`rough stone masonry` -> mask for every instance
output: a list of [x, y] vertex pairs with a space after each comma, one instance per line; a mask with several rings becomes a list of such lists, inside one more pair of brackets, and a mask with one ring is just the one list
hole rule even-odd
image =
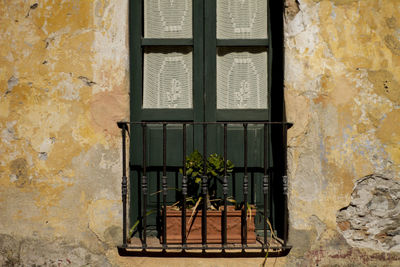
[[377, 249], [387, 252], [392, 251], [400, 252], [400, 183], [388, 178], [377, 175], [369, 175], [358, 181], [352, 194], [350, 205], [340, 210], [337, 215], [337, 221], [338, 227], [349, 244], [356, 247], [361, 247]]

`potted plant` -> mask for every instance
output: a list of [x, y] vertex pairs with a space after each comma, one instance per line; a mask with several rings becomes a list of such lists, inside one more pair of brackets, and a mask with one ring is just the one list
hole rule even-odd
[[[218, 196], [217, 189], [218, 183], [223, 183], [224, 169], [224, 158], [216, 153], [212, 154], [207, 158], [206, 165], [206, 170], [204, 170], [204, 160], [201, 153], [196, 150], [186, 158], [187, 193], [186, 200], [187, 205], [186, 216], [186, 228], [187, 243], [202, 243], [201, 228], [202, 206], [203, 201], [207, 201], [207, 243], [221, 243], [222, 237], [222, 229], [223, 199]], [[227, 199], [231, 203], [227, 208], [227, 243], [241, 243], [241, 238], [243, 211], [243, 202], [240, 206], [232, 197]], [[166, 218], [167, 243], [182, 243], [181, 231], [182, 199], [173, 205], [167, 207]], [[254, 218], [256, 211], [254, 207], [248, 205], [247, 219], [247, 243], [256, 243]], [[206, 198], [204, 200], [201, 191], [202, 175], [206, 175], [208, 191]], [[226, 172], [230, 177], [235, 165], [229, 160], [226, 161]], [[182, 168], [179, 172], [183, 173]]]

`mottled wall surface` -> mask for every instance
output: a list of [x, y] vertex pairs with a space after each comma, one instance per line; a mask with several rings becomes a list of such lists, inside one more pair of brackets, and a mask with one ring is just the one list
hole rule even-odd
[[[166, 266], [257, 266], [263, 259], [243, 260], [122, 258], [116, 255], [115, 245], [121, 242], [120, 168], [121, 164], [119, 131], [114, 122], [129, 118], [127, 0], [67, 1], [4, 1], [0, 4], [0, 265], [82, 265], [103, 266], [160, 265], [160, 261]], [[285, 14], [285, 95], [287, 119], [295, 124], [289, 133], [289, 180], [290, 244], [294, 247], [288, 257], [277, 260], [268, 259], [267, 263], [291, 266], [349, 265], [354, 264], [394, 266], [400, 261], [399, 201], [400, 159], [400, 11], [399, 0], [287, 0]]]
[[109, 261], [105, 255], [108, 249], [121, 240], [120, 174], [121, 170], [120, 133], [114, 122], [129, 118], [127, 20], [127, 1], [86, 1], [0, 1], [0, 232], [0, 266], [6, 262], [24, 264], [65, 264], [69, 262], [76, 266], [88, 263], [100, 266], [106, 265]]
[[[387, 189], [400, 182], [400, 105], [400, 3], [396, 0], [321, 0], [289, 0], [287, 4], [285, 36], [285, 100], [288, 120], [295, 123], [289, 134], [289, 174], [291, 243], [296, 246], [291, 255], [292, 263], [309, 265], [320, 264], [349, 264], [394, 265], [399, 263], [400, 226], [398, 225], [399, 215], [396, 204], [400, 198], [399, 191]], [[347, 218], [338, 210], [348, 207], [356, 207], [357, 211], [352, 213], [347, 209]], [[370, 174], [369, 187], [363, 185], [362, 178]], [[363, 216], [365, 223], [359, 223]]]

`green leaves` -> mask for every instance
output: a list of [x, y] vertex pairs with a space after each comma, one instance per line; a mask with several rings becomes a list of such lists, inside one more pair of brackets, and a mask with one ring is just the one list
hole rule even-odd
[[[216, 194], [215, 185], [216, 181], [220, 181], [219, 178], [224, 176], [225, 172], [225, 166], [224, 159], [222, 156], [215, 153], [208, 156], [206, 163], [206, 172], [204, 172], [204, 159], [202, 154], [198, 150], [194, 150], [190, 155], [186, 157], [185, 165], [186, 169], [186, 175], [188, 180], [187, 185], [188, 191], [187, 199], [191, 199], [190, 203], [197, 203], [201, 199], [200, 186], [202, 182], [202, 178], [205, 174], [207, 178], [207, 183], [209, 194], [206, 201], [210, 202], [210, 200], [216, 199]], [[233, 172], [234, 164], [229, 160], [227, 160], [226, 165], [226, 172], [228, 175]], [[183, 174], [183, 169], [178, 170]]]
[[[224, 169], [225, 171], [224, 164], [224, 158], [220, 155], [219, 155], [215, 153], [209, 156], [207, 160], [207, 174], [208, 176], [217, 177], [222, 177], [224, 174]], [[233, 163], [229, 160], [227, 160], [226, 167], [227, 174], [232, 173], [234, 167]]]
[[[186, 174], [189, 179], [192, 179], [199, 183], [204, 173], [204, 160], [202, 154], [197, 150], [193, 151], [186, 159]], [[208, 178], [221, 177], [224, 175], [224, 158], [220, 155], [215, 153], [210, 155], [207, 159], [206, 166], [206, 174]], [[230, 160], [227, 160], [226, 165], [226, 173], [232, 173], [234, 165]], [[182, 169], [180, 169], [180, 173], [184, 173]]]

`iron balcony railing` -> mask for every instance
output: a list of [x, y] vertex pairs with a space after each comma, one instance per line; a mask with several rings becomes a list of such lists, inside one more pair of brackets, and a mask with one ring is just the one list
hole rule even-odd
[[[285, 122], [252, 121], [238, 122], [179, 122], [175, 121], [159, 122], [118, 122], [118, 126], [122, 132], [122, 206], [123, 210], [122, 225], [122, 245], [118, 247], [120, 255], [141, 256], [162, 256], [223, 257], [227, 256], [242, 257], [267, 256], [286, 256], [292, 248], [287, 245], [288, 233], [288, 219], [287, 196], [288, 189], [287, 170], [287, 131], [293, 124]], [[222, 188], [221, 231], [221, 244], [210, 244], [207, 240], [207, 201], [202, 201], [201, 206], [201, 244], [189, 244], [187, 238], [187, 205], [186, 201], [188, 182], [186, 170], [186, 157], [192, 151], [188, 151], [188, 130], [190, 126], [192, 136], [194, 130], [201, 136], [201, 141], [204, 170], [206, 169], [208, 136], [207, 131], [219, 127], [223, 146], [222, 151], [224, 163], [224, 172]], [[243, 200], [241, 222], [241, 242], [237, 244], [231, 244], [227, 242], [227, 212], [229, 188], [229, 182], [227, 173], [228, 143], [229, 127], [241, 128], [243, 139], [241, 144], [234, 144], [242, 146], [243, 158], [242, 167], [238, 168], [243, 174], [242, 194], [241, 199]], [[176, 169], [180, 169], [181, 180], [179, 189], [182, 193], [182, 206], [180, 210], [181, 224], [181, 244], [167, 244], [167, 237], [166, 224], [168, 185], [168, 178], [167, 171], [172, 168], [168, 164], [168, 156], [175, 151], [167, 151], [168, 135], [168, 126], [174, 126], [179, 129], [181, 138], [180, 152], [182, 156], [181, 163]], [[148, 240], [155, 237], [149, 237], [147, 220], [149, 189], [149, 178], [147, 174], [151, 168], [147, 162], [151, 155], [148, 146], [152, 141], [148, 133], [149, 127], [156, 126], [162, 133], [162, 166], [159, 166], [162, 174], [160, 195], [157, 199], [158, 215], [159, 219], [157, 228], [159, 232], [158, 244]], [[268, 222], [268, 210], [270, 198], [270, 169], [271, 155], [269, 146], [274, 145], [271, 136], [271, 131], [281, 139], [276, 142], [280, 145], [281, 161], [280, 191], [282, 203], [280, 203], [283, 225], [280, 238], [272, 242], [270, 237], [274, 234]], [[254, 203], [254, 189], [258, 186], [262, 186], [263, 213], [265, 217], [262, 230], [263, 234], [258, 237], [255, 245], [247, 244], [248, 211], [249, 203]], [[140, 186], [139, 193], [128, 190], [127, 162], [127, 137], [133, 136], [134, 131], [138, 132], [136, 136], [141, 137], [130, 141], [141, 142], [138, 152], [134, 143], [129, 145], [133, 148], [129, 152], [141, 157], [141, 164], [135, 167], [140, 169], [140, 178], [136, 177]], [[262, 158], [260, 166], [248, 166], [249, 152], [248, 135], [249, 125], [256, 126], [264, 133], [256, 138], [262, 138]], [[135, 223], [140, 225], [140, 235], [138, 242], [129, 242], [128, 231], [128, 220], [129, 216], [128, 199], [132, 199], [140, 204], [140, 221]], [[252, 185], [249, 193], [249, 173], [255, 169], [262, 175], [262, 184]], [[201, 193], [204, 200], [208, 192], [207, 177], [203, 175], [201, 183]], [[130, 171], [133, 165], [130, 161]], [[130, 228], [135, 222], [130, 222]], [[236, 183], [234, 178], [231, 183]]]

